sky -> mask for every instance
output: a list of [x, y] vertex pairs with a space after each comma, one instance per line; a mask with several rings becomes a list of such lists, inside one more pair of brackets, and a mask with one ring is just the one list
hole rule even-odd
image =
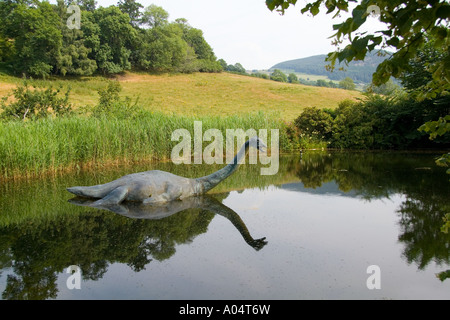
[[[322, 12], [315, 18], [299, 12], [302, 6], [292, 7], [287, 10], [284, 15], [268, 10], [264, 0], [141, 0], [139, 2], [145, 7], [151, 4], [159, 5], [169, 13], [169, 21], [173, 21], [178, 18], [186, 18], [191, 26], [202, 30], [206, 40], [212, 47], [218, 59], [223, 59], [229, 64], [241, 63], [248, 70], [261, 70], [268, 69], [280, 62], [328, 53], [335, 50], [330, 38], [333, 34], [333, 25], [344, 21], [345, 17], [334, 19]], [[98, 4], [104, 7], [117, 4], [118, 0], [97, 0]], [[299, 3], [307, 1], [300, 0]]]

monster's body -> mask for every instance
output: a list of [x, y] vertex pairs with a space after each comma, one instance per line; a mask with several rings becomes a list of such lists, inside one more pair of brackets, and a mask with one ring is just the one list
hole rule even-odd
[[196, 180], [182, 177], [166, 172], [155, 170], [127, 175], [116, 180], [102, 185], [87, 187], [78, 187], [68, 188], [69, 192], [82, 197], [101, 199], [98, 204], [119, 203], [123, 201], [138, 202], [149, 203], [147, 204], [166, 202], [176, 200], [182, 200], [188, 197], [202, 194], [202, 189], [200, 184]]
[[210, 190], [237, 170], [241, 160], [242, 160], [251, 145], [258, 149], [265, 148], [265, 145], [257, 138], [253, 138], [246, 142], [234, 159], [233, 162], [222, 169], [208, 176], [196, 179], [185, 178], [166, 172], [156, 170], [132, 174], [122, 177], [114, 181], [101, 185], [89, 187], [74, 187], [66, 189], [70, 192], [81, 197], [97, 199], [96, 205], [111, 205], [118, 204], [124, 201], [137, 202], [141, 202], [145, 204], [155, 204], [168, 202], [176, 200], [182, 200], [192, 196], [197, 196], [205, 193]]

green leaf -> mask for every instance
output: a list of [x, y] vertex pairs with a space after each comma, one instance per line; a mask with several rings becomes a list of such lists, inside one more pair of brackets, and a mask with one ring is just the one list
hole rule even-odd
[[436, 17], [442, 19], [449, 19], [450, 17], [450, 5], [446, 4], [447, 3], [442, 3], [440, 7], [436, 10]]
[[320, 11], [319, 7], [320, 3], [319, 2], [315, 2], [317, 3], [311, 7], [310, 11], [313, 16], [316, 16]]
[[272, 0], [266, 0], [266, 5], [269, 9], [269, 10], [273, 11], [274, 10], [276, 5], [276, 1]]
[[366, 17], [367, 9], [360, 5], [361, 6], [357, 6], [352, 12], [354, 26], [352, 31], [356, 30], [366, 21]]
[[357, 52], [367, 51], [367, 46], [369, 39], [369, 37], [366, 37], [362, 38], [355, 38], [353, 42], [352, 43], [352, 48]]
[[399, 42], [400, 44], [400, 39], [398, 37], [394, 37], [386, 41], [387, 44], [396, 48], [398, 48]]
[[337, 57], [340, 63], [345, 60], [347, 62], [348, 62], [352, 61], [356, 54], [356, 52], [352, 47], [351, 45], [350, 45], [345, 48], [345, 49], [340, 52], [339, 52]]
[[342, 28], [344, 24], [345, 23], [340, 23], [342, 24], [337, 24], [333, 25], [333, 30], [338, 30]]

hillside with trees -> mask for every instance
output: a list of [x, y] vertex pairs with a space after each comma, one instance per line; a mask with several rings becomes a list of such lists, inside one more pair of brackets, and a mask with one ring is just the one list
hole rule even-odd
[[54, 5], [46, 1], [32, 0], [0, 1], [0, 69], [5, 72], [19, 76], [46, 77], [50, 75], [73, 76], [82, 76], [96, 74], [108, 75], [115, 74], [128, 70], [136, 70], [156, 73], [167, 72], [215, 72], [223, 70], [212, 49], [203, 36], [203, 32], [189, 25], [186, 19], [178, 19], [173, 22], [169, 21], [169, 14], [162, 8], [152, 4], [145, 8], [134, 0], [119, 0], [116, 6], [98, 7], [95, 0], [79, 0], [74, 2], [81, 8], [80, 28], [69, 28], [68, 25], [73, 15], [68, 9], [72, 1], [60, 0]]
[[326, 66], [330, 63], [326, 61], [327, 55], [319, 55], [282, 62], [277, 64], [269, 69], [271, 70], [279, 69], [292, 72], [314, 75], [325, 76], [334, 81], [339, 81], [348, 77], [358, 82], [368, 83], [372, 83], [372, 76], [378, 67], [384, 60], [388, 58], [389, 54], [385, 51], [375, 52], [368, 54], [364, 61], [351, 61], [348, 66], [343, 65], [336, 68], [337, 69], [330, 71]]

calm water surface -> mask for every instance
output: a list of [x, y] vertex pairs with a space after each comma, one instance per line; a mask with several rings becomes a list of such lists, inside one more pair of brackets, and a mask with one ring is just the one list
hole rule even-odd
[[[128, 173], [159, 169], [190, 177], [204, 176], [220, 168], [208, 166], [187, 167], [162, 164], [106, 169], [97, 173], [83, 172], [64, 177], [23, 182], [4, 183], [0, 187], [0, 288], [2, 299], [418, 299], [450, 299], [450, 235], [442, 232], [444, 214], [450, 211], [450, 183], [444, 169], [434, 166], [435, 154], [395, 153], [344, 153], [312, 152], [299, 156], [286, 156], [281, 159], [279, 175], [271, 177], [259, 176], [259, 166], [245, 165], [209, 196], [160, 208], [125, 205], [110, 211], [86, 207], [64, 190], [68, 186], [104, 183]], [[81, 289], [68, 290], [67, 281], [71, 275], [66, 272], [71, 264], [81, 268]], [[379, 266], [381, 289], [371, 290], [367, 288], [368, 266]]]

